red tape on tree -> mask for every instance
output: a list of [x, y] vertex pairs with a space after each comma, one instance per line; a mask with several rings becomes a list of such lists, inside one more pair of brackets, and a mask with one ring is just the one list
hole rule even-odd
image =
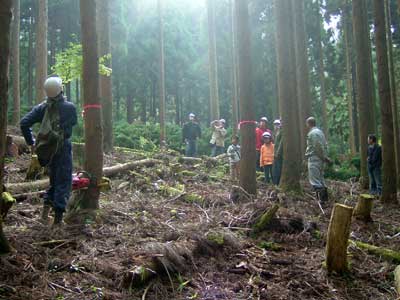
[[82, 117], [85, 117], [86, 111], [89, 109], [101, 109], [102, 107], [102, 105], [100, 104], [88, 104], [83, 106]]

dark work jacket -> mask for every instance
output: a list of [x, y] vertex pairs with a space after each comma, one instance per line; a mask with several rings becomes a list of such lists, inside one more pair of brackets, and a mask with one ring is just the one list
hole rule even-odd
[[380, 168], [382, 164], [382, 153], [381, 146], [377, 144], [373, 144], [375, 145], [369, 145], [368, 148], [368, 168], [372, 169], [376, 168]]
[[[77, 124], [77, 116], [76, 109], [74, 104], [66, 100], [62, 94], [57, 96], [59, 103], [60, 125], [64, 132], [65, 139], [69, 139], [72, 134], [72, 130], [73, 126]], [[34, 107], [30, 112], [23, 117], [20, 123], [21, 130], [24, 137], [28, 145], [34, 145], [35, 140], [32, 134], [32, 126], [37, 123], [41, 123], [44, 117], [45, 112], [47, 104], [46, 102], [42, 102]]]
[[189, 122], [185, 124], [183, 128], [183, 140], [187, 139], [188, 140], [196, 140], [196, 139], [201, 137], [201, 130], [199, 125], [198, 124], [198, 123], [193, 122]]

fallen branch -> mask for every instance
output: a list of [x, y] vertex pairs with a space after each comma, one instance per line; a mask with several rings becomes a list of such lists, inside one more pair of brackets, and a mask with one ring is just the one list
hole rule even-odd
[[400, 252], [385, 248], [383, 248], [376, 246], [357, 241], [354, 241], [350, 240], [350, 242], [360, 249], [365, 250], [370, 254], [377, 256], [389, 261], [396, 263], [400, 263]]
[[[135, 161], [104, 168], [103, 171], [104, 176], [111, 177], [123, 172], [129, 171], [137, 167], [146, 166], [146, 167], [155, 165], [156, 164], [161, 163], [161, 161], [153, 159], [145, 159], [143, 160]], [[37, 180], [39, 181], [30, 182], [12, 183], [6, 184], [6, 188], [10, 193], [15, 194], [21, 194], [46, 189], [49, 185], [49, 179]]]

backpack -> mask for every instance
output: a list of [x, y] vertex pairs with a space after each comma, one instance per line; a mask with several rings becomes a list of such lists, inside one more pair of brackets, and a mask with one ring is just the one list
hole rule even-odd
[[59, 106], [59, 101], [52, 99], [48, 99], [46, 104], [45, 113], [42, 121], [40, 127], [36, 140], [35, 151], [38, 157], [39, 162], [42, 167], [48, 166], [51, 162], [54, 156], [62, 149], [64, 141], [64, 132], [60, 125]]

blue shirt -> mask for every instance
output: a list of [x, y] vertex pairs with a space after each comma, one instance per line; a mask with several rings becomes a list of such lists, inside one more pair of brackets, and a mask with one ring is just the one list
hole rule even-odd
[[[32, 134], [32, 130], [31, 128], [34, 124], [42, 122], [46, 110], [47, 104], [46, 102], [42, 102], [34, 107], [28, 114], [24, 116], [20, 122], [20, 127], [23, 135], [26, 141], [29, 146], [34, 145], [35, 140]], [[65, 139], [69, 139], [72, 134], [72, 130], [73, 126], [77, 124], [77, 116], [76, 109], [74, 104], [68, 101], [62, 96], [58, 98], [59, 103], [60, 125], [64, 132]]]

